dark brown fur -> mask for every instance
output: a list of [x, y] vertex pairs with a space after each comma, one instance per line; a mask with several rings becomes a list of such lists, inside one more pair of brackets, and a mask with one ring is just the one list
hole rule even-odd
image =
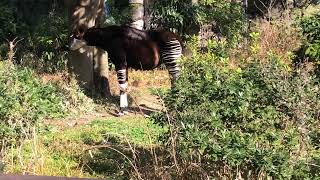
[[78, 39], [82, 39], [86, 41], [88, 46], [96, 46], [103, 49], [107, 51], [112, 62], [115, 66], [116, 70], [121, 69], [125, 69], [129, 67], [136, 69], [145, 70], [149, 70], [153, 69], [157, 67], [162, 63], [160, 55], [161, 53], [161, 48], [164, 43], [171, 40], [176, 39], [181, 40], [176, 35], [170, 32], [164, 31], [144, 31], [133, 28], [126, 26], [110, 26], [103, 28], [91, 28], [86, 31], [80, 30], [73, 34]]

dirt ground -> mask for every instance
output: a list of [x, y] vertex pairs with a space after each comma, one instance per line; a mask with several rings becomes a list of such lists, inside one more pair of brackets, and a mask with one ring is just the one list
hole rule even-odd
[[[161, 99], [156, 94], [155, 89], [161, 88], [163, 89], [170, 88], [170, 84], [169, 77], [167, 70], [161, 69], [150, 71], [143, 71], [129, 70], [129, 89], [130, 89], [128, 94], [129, 108], [130, 114], [120, 117], [117, 115], [119, 99], [119, 89], [116, 74], [114, 71], [110, 71], [110, 75], [109, 79], [111, 92], [112, 96], [110, 104], [108, 103], [112, 107], [103, 108], [92, 114], [88, 114], [77, 117], [69, 117], [61, 121], [53, 120], [45, 120], [45, 124], [48, 124], [58, 126], [62, 128], [68, 127], [72, 127], [86, 124], [92, 120], [99, 118], [117, 117], [120, 118], [131, 118], [147, 116], [154, 112], [158, 112], [163, 110], [163, 105]], [[42, 81], [46, 83], [50, 82], [65, 81], [68, 75], [62, 73], [58, 74], [53, 74], [55, 75], [45, 74], [41, 75]]]

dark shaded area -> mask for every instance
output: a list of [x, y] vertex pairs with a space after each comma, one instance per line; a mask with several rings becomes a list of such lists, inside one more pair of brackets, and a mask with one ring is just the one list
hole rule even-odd
[[107, 78], [103, 76], [99, 76], [101, 75], [96, 72], [94, 72], [94, 78], [95, 92], [102, 97], [107, 97], [111, 96], [109, 84], [109, 82], [108, 78]]
[[40, 72], [53, 73], [61, 70], [65, 68], [66, 61], [67, 47], [66, 48], [67, 41], [66, 37], [67, 31], [65, 27], [67, 27], [66, 22], [67, 17], [66, 14], [66, 10], [63, 6], [63, 0], [50, 0], [46, 1], [36, 0], [28, 0], [28, 2], [16, 0], [4, 0], [0, 2], [0, 22], [1, 26], [0, 31], [0, 57], [4, 59], [6, 58], [9, 50], [8, 43], [16, 38], [18, 42], [14, 48], [15, 52], [12, 61], [18, 64], [32, 68]]
[[17, 0], [2, 0], [0, 3], [2, 12], [0, 14], [1, 15], [0, 22], [3, 25], [0, 32], [1, 37], [0, 42], [3, 42], [4, 38], [11, 39], [17, 36], [27, 36], [39, 32], [39, 25], [43, 24], [43, 19], [47, 17], [49, 12], [53, 10], [61, 15], [63, 14], [66, 15], [66, 9], [62, 6], [63, 4], [62, 0], [50, 0], [46, 1], [38, 0], [28, 0], [28, 2]]
[[132, 107], [128, 109], [138, 113], [143, 113], [143, 115], [145, 115], [149, 116], [154, 113], [159, 112], [159, 110], [157, 109], [155, 109], [144, 104], [141, 104], [137, 107]]

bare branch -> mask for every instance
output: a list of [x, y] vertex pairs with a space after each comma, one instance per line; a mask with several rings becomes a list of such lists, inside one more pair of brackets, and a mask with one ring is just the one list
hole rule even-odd
[[18, 41], [16, 41], [15, 45], [16, 45], [21, 41], [25, 39], [23, 38], [19, 39]]
[[18, 37], [16, 37], [11, 41], [10, 42], [7, 38], [6, 41], [8, 42], [9, 46], [9, 52], [7, 53], [8, 59], [10, 62], [14, 62], [12, 61], [16, 58], [14, 57], [15, 55], [17, 50], [16, 49], [17, 44], [25, 38], [18, 39]]
[[18, 37], [16, 37], [11, 41], [14, 42], [15, 42]]

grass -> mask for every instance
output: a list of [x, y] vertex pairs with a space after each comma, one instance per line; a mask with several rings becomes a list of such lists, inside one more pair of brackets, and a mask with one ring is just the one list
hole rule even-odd
[[[168, 71], [162, 70], [148, 71], [144, 72], [131, 70], [129, 73], [129, 83], [131, 90], [129, 94], [129, 98], [132, 108], [136, 112], [121, 118], [111, 116], [119, 101], [118, 98], [113, 102], [108, 99], [100, 99], [101, 103], [94, 102], [83, 94], [84, 97], [79, 96], [76, 84], [63, 75], [40, 76], [44, 84], [53, 83], [61, 90], [67, 94], [68, 101], [73, 102], [69, 105], [69, 109], [75, 110], [68, 117], [60, 120], [54, 119], [48, 119], [37, 122], [37, 127], [33, 128], [29, 136], [30, 138], [8, 148], [4, 157], [0, 157], [0, 172], [18, 174], [25, 174], [55, 176], [82, 177], [94, 178], [121, 179], [134, 176], [135, 168], [144, 165], [148, 165], [152, 164], [153, 157], [151, 156], [155, 149], [160, 149], [158, 138], [166, 129], [157, 125], [140, 115], [140, 111], [151, 113], [162, 109], [162, 104], [158, 102], [157, 97], [152, 93], [152, 89], [165, 88], [169, 87]], [[118, 87], [115, 73], [110, 73], [110, 83], [113, 96], [118, 97]]]
[[112, 117], [105, 119], [96, 119], [85, 125], [62, 129], [56, 126], [48, 126], [40, 132], [34, 132], [33, 139], [27, 140], [18, 148], [12, 148], [9, 152], [6, 161], [8, 165], [4, 168], [6, 173], [15, 173], [19, 174], [24, 173], [40, 175], [79, 177], [91, 177], [116, 178], [123, 177], [126, 169], [130, 168], [131, 165], [129, 161], [133, 162], [132, 153], [130, 151], [138, 149], [148, 149], [158, 145], [157, 139], [165, 130], [165, 129], [152, 123], [151, 121], [142, 117], [129, 117], [121, 119]]

